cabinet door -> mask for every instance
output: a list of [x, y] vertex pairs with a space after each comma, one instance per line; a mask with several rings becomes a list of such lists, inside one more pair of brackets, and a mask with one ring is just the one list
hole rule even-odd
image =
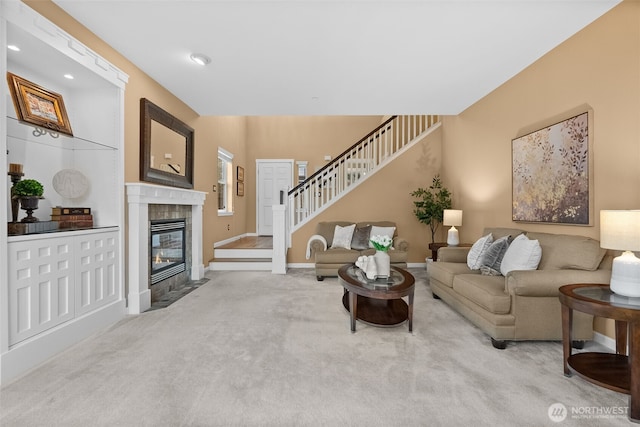
[[91, 234], [76, 236], [74, 241], [76, 257], [75, 303], [76, 315], [87, 313], [119, 298], [118, 279], [119, 264], [118, 259], [118, 232], [107, 232], [105, 233]]
[[9, 345], [14, 344], [73, 318], [74, 314], [74, 295], [73, 288], [74, 276], [71, 239], [66, 238], [46, 239], [8, 243], [9, 263], [9, 314], [10, 322]]

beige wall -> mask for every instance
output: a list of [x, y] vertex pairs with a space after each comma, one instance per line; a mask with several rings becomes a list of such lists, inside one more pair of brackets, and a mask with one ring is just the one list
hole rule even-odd
[[[329, 162], [324, 160], [324, 156], [328, 155], [334, 158], [365, 136], [382, 123], [382, 116], [253, 116], [247, 118], [247, 152], [245, 180], [245, 193], [247, 217], [247, 232], [256, 232], [256, 174], [255, 167], [257, 159], [294, 159], [294, 175], [296, 175], [295, 161], [308, 161], [308, 176]], [[297, 176], [294, 177], [294, 185], [297, 185]]]
[[307, 263], [311, 261], [305, 259], [306, 245], [309, 238], [314, 234], [315, 226], [318, 221], [347, 220], [352, 221], [372, 221], [387, 220], [396, 222], [399, 236], [407, 239], [410, 246], [408, 261], [412, 263], [424, 263], [428, 250], [428, 244], [431, 238], [429, 228], [418, 221], [413, 213], [413, 197], [409, 194], [419, 187], [428, 187], [431, 183], [433, 176], [440, 173], [440, 169], [442, 128], [438, 128], [395, 160], [377, 172], [345, 197], [341, 199], [318, 217], [302, 227], [293, 235], [291, 248], [288, 255], [288, 261], [294, 263]]
[[[444, 179], [454, 193], [454, 203], [465, 212], [463, 225], [460, 229], [461, 240], [474, 241], [486, 226], [515, 226], [529, 230], [585, 235], [599, 239], [599, 209], [640, 209], [640, 194], [637, 190], [640, 178], [640, 3], [624, 2], [459, 115], [444, 118], [443, 157]], [[511, 219], [511, 140], [523, 130], [545, 122], [552, 124], [554, 118], [585, 104], [593, 110], [593, 128], [589, 130], [593, 143], [594, 179], [593, 197], [594, 210], [593, 227], [584, 227], [514, 223]]]
[[[219, 147], [233, 154], [234, 186], [236, 174], [235, 169], [237, 165], [244, 166], [246, 162], [246, 118], [236, 116], [220, 116], [218, 117], [201, 117], [194, 121], [197, 130], [195, 138], [195, 159], [194, 163], [195, 181], [199, 184], [196, 189], [209, 192], [203, 211], [203, 259], [206, 267], [213, 256], [213, 249], [214, 243], [228, 239], [246, 232], [247, 211], [246, 205], [247, 197], [238, 197], [234, 188], [233, 204], [234, 216], [218, 216], [217, 209], [217, 193], [212, 191], [213, 184], [217, 184], [217, 153]], [[245, 183], [247, 178], [245, 172]]]
[[[443, 163], [444, 179], [454, 193], [454, 205], [464, 210], [463, 226], [459, 228], [462, 241], [473, 241], [479, 237], [485, 226], [514, 226], [529, 230], [584, 235], [599, 239], [599, 210], [604, 209], [640, 209], [640, 57], [640, 2], [625, 1], [458, 116], [445, 118], [443, 129]], [[593, 127], [589, 132], [593, 141], [594, 179], [594, 226], [584, 227], [514, 223], [511, 219], [511, 142], [522, 130], [586, 104], [593, 110]], [[604, 323], [598, 319], [597, 328], [602, 332]], [[612, 335], [609, 323], [606, 328], [608, 335]]]

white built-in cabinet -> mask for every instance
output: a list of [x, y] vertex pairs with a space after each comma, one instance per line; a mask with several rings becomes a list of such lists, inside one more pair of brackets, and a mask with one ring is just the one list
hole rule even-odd
[[[0, 68], [1, 73], [0, 134], [0, 175], [5, 177], [6, 185], [0, 186], [0, 201], [4, 200], [7, 208], [0, 208], [0, 308], [0, 386], [5, 384], [79, 341], [121, 319], [126, 313], [123, 270], [124, 194], [123, 150], [124, 122], [124, 91], [128, 76], [65, 32], [18, 0], [2, 0], [0, 4]], [[9, 198], [11, 182], [7, 173], [10, 162], [22, 164], [26, 178], [38, 179], [45, 187], [44, 197], [34, 215], [42, 220], [48, 220], [53, 206], [91, 206], [94, 217], [94, 229], [9, 236], [5, 224], [12, 219]], [[35, 126], [18, 121], [5, 77], [7, 70], [63, 96], [74, 136], [39, 131]], [[79, 199], [65, 199], [53, 190], [52, 177], [62, 169], [76, 169], [87, 177], [90, 184], [87, 193]], [[20, 46], [20, 51], [8, 50], [9, 45]], [[68, 73], [75, 77], [72, 81], [62, 77]]]

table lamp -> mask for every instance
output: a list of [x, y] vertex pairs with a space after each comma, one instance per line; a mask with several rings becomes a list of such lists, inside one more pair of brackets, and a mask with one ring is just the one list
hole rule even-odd
[[447, 244], [450, 246], [457, 246], [459, 243], [459, 235], [458, 230], [454, 227], [462, 225], [462, 216], [463, 210], [444, 209], [443, 225], [447, 226], [451, 226], [448, 232]]
[[601, 210], [600, 215], [600, 246], [603, 248], [623, 251], [622, 255], [614, 258], [613, 262], [610, 286], [613, 293], [629, 297], [640, 297], [640, 259], [631, 251], [640, 251], [640, 210]]

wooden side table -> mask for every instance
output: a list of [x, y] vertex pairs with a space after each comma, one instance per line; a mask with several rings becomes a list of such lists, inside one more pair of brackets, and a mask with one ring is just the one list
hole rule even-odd
[[[449, 245], [445, 242], [439, 242], [435, 243], [430, 243], [429, 246], [430, 251], [431, 250], [432, 254], [432, 258], [435, 263], [437, 260], [437, 256], [438, 250], [442, 247], [448, 247]], [[462, 243], [456, 246], [457, 247], [470, 247], [473, 245], [471, 244], [466, 243]]]
[[[564, 372], [565, 376], [571, 376], [573, 371], [588, 381], [605, 388], [630, 395], [628, 416], [631, 421], [640, 423], [640, 298], [631, 298], [618, 295], [611, 291], [608, 284], [572, 284], [560, 287], [559, 299], [562, 305], [562, 321]], [[587, 352], [572, 354], [572, 324], [573, 310], [615, 320], [616, 342], [616, 353]], [[627, 337], [630, 338], [627, 356]]]

